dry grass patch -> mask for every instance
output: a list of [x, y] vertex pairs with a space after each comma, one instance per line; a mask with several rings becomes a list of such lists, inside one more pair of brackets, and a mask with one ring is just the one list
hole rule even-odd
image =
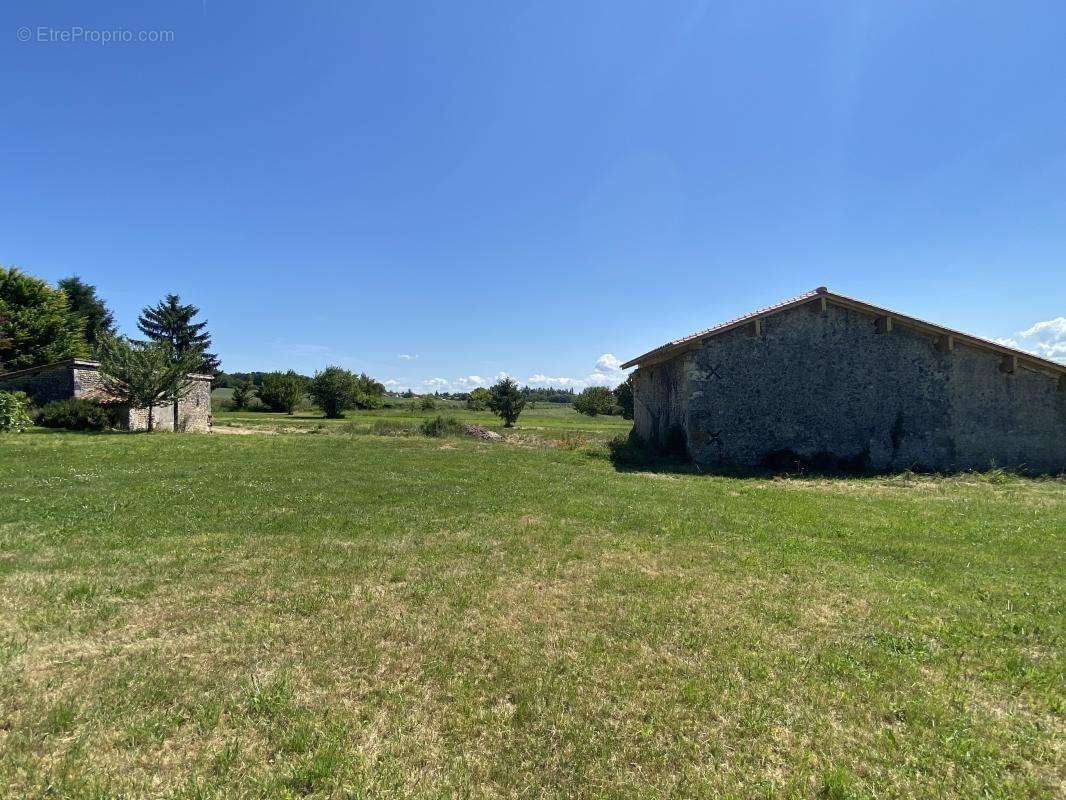
[[888, 479], [736, 479], [717, 476], [616, 473], [606, 461], [561, 448], [489, 446], [457, 439], [446, 453], [432, 440], [365, 435], [297, 437], [100, 437], [31, 434], [17, 440], [18, 456], [0, 469], [0, 658], [0, 795], [18, 797], [719, 797], [1042, 797], [1062, 788], [1064, 485], [1048, 481], [919, 478], [917, 490]]

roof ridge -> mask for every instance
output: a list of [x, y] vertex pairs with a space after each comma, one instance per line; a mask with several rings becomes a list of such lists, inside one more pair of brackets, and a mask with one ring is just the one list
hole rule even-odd
[[1012, 355], [1056, 372], [1066, 373], [1066, 365], [1031, 353], [970, 334], [963, 333], [946, 327], [853, 298], [832, 292], [825, 286], [820, 286], [813, 290], [739, 316], [664, 344], [622, 364], [623, 369], [635, 366], [652, 357], [663, 355], [699, 339], [716, 335], [744, 323], [768, 314], [794, 307], [820, 296], [860, 311], [892, 317], [902, 322], [910, 322], [916, 327], [930, 329], [942, 335], [956, 338], [970, 345], [979, 347], [1006, 355]]
[[708, 328], [670, 342], [662, 347], [684, 343], [692, 339], [701, 337], [737, 323], [749, 320], [755, 317], [804, 300], [811, 299], [828, 291], [824, 286], [786, 300], [747, 313], [712, 326]]

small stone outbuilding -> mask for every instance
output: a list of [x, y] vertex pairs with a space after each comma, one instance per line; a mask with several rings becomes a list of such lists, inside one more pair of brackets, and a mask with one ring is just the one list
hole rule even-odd
[[633, 374], [634, 433], [649, 444], [685, 451], [698, 464], [711, 468], [805, 465], [828, 468], [956, 470], [1002, 467], [1045, 473], [1066, 472], [1066, 365], [827, 291], [822, 286], [812, 292], [668, 343], [622, 365], [639, 367]]
[[[95, 399], [105, 403], [111, 401], [99, 369], [99, 362], [79, 359], [69, 359], [61, 362], [0, 374], [0, 390], [26, 392], [38, 406], [56, 400], [75, 398]], [[153, 426], [155, 430], [172, 431], [209, 432], [212, 422], [211, 399], [211, 375], [190, 373], [191, 390], [187, 396], [176, 404], [164, 404], [153, 408]], [[148, 429], [148, 409], [116, 405], [115, 410], [122, 427], [135, 431]]]

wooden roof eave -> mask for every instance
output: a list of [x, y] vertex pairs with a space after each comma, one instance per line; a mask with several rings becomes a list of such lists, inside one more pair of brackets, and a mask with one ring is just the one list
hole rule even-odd
[[754, 313], [702, 335], [698, 335], [657, 348], [622, 364], [621, 369], [627, 369], [634, 366], [645, 367], [663, 363], [693, 349], [697, 349], [714, 337], [747, 325], [754, 321], [810, 303], [828, 302], [877, 317], [889, 317], [894, 323], [939, 337], [949, 336], [957, 343], [1015, 358], [1019, 364], [1053, 376], [1066, 376], [1066, 364], [1060, 364], [1023, 351], [927, 322], [923, 320], [866, 303], [849, 297], [828, 292], [820, 292], [760, 312]]

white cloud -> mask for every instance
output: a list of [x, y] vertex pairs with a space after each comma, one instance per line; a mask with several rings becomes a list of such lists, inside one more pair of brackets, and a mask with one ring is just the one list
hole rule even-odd
[[605, 353], [599, 357], [596, 362], [595, 369], [598, 371], [604, 371], [619, 370], [622, 362], [615, 356], [609, 353]]
[[488, 384], [482, 376], [474, 375], [459, 377], [452, 384], [456, 391], [465, 391], [482, 386], [487, 386]]
[[398, 356], [400, 360], [408, 361], [412, 361], [418, 358], [418, 354], [401, 354]]
[[592, 371], [583, 377], [569, 377], [565, 376], [553, 377], [540, 373], [532, 374], [526, 381], [533, 386], [539, 386], [581, 390], [590, 386], [603, 386], [612, 388], [623, 382], [626, 377], [626, 372], [621, 369], [621, 360], [609, 353], [604, 353], [596, 360]]
[[525, 382], [532, 386], [551, 386], [563, 388], [568, 388], [583, 382], [579, 379], [564, 377], [551, 377], [539, 373], [531, 376]]
[[[620, 369], [620, 360], [610, 353], [605, 353], [596, 360], [591, 371], [583, 377], [557, 376], [550, 376], [543, 373], [534, 373], [521, 383], [536, 387], [550, 387], [581, 390], [589, 386], [604, 386], [613, 388], [625, 380], [626, 372]], [[440, 377], [427, 378], [421, 382], [426, 391], [455, 392], [467, 392], [478, 387], [486, 387], [496, 382], [513, 376], [502, 370], [492, 377], [486, 377], [476, 374], [462, 376], [452, 379]]]
[[429, 391], [452, 392], [466, 392], [478, 387], [486, 387], [500, 378], [487, 379], [479, 375], [474, 374], [459, 377], [452, 380], [440, 377], [426, 379], [421, 382]]
[[1048, 359], [1066, 363], [1066, 317], [1058, 317], [1053, 319], [1039, 322], [1009, 338], [997, 339], [998, 343], [1029, 352]]
[[400, 382], [394, 379], [390, 379], [383, 381], [383, 385], [388, 389], [392, 389], [401, 385]]

